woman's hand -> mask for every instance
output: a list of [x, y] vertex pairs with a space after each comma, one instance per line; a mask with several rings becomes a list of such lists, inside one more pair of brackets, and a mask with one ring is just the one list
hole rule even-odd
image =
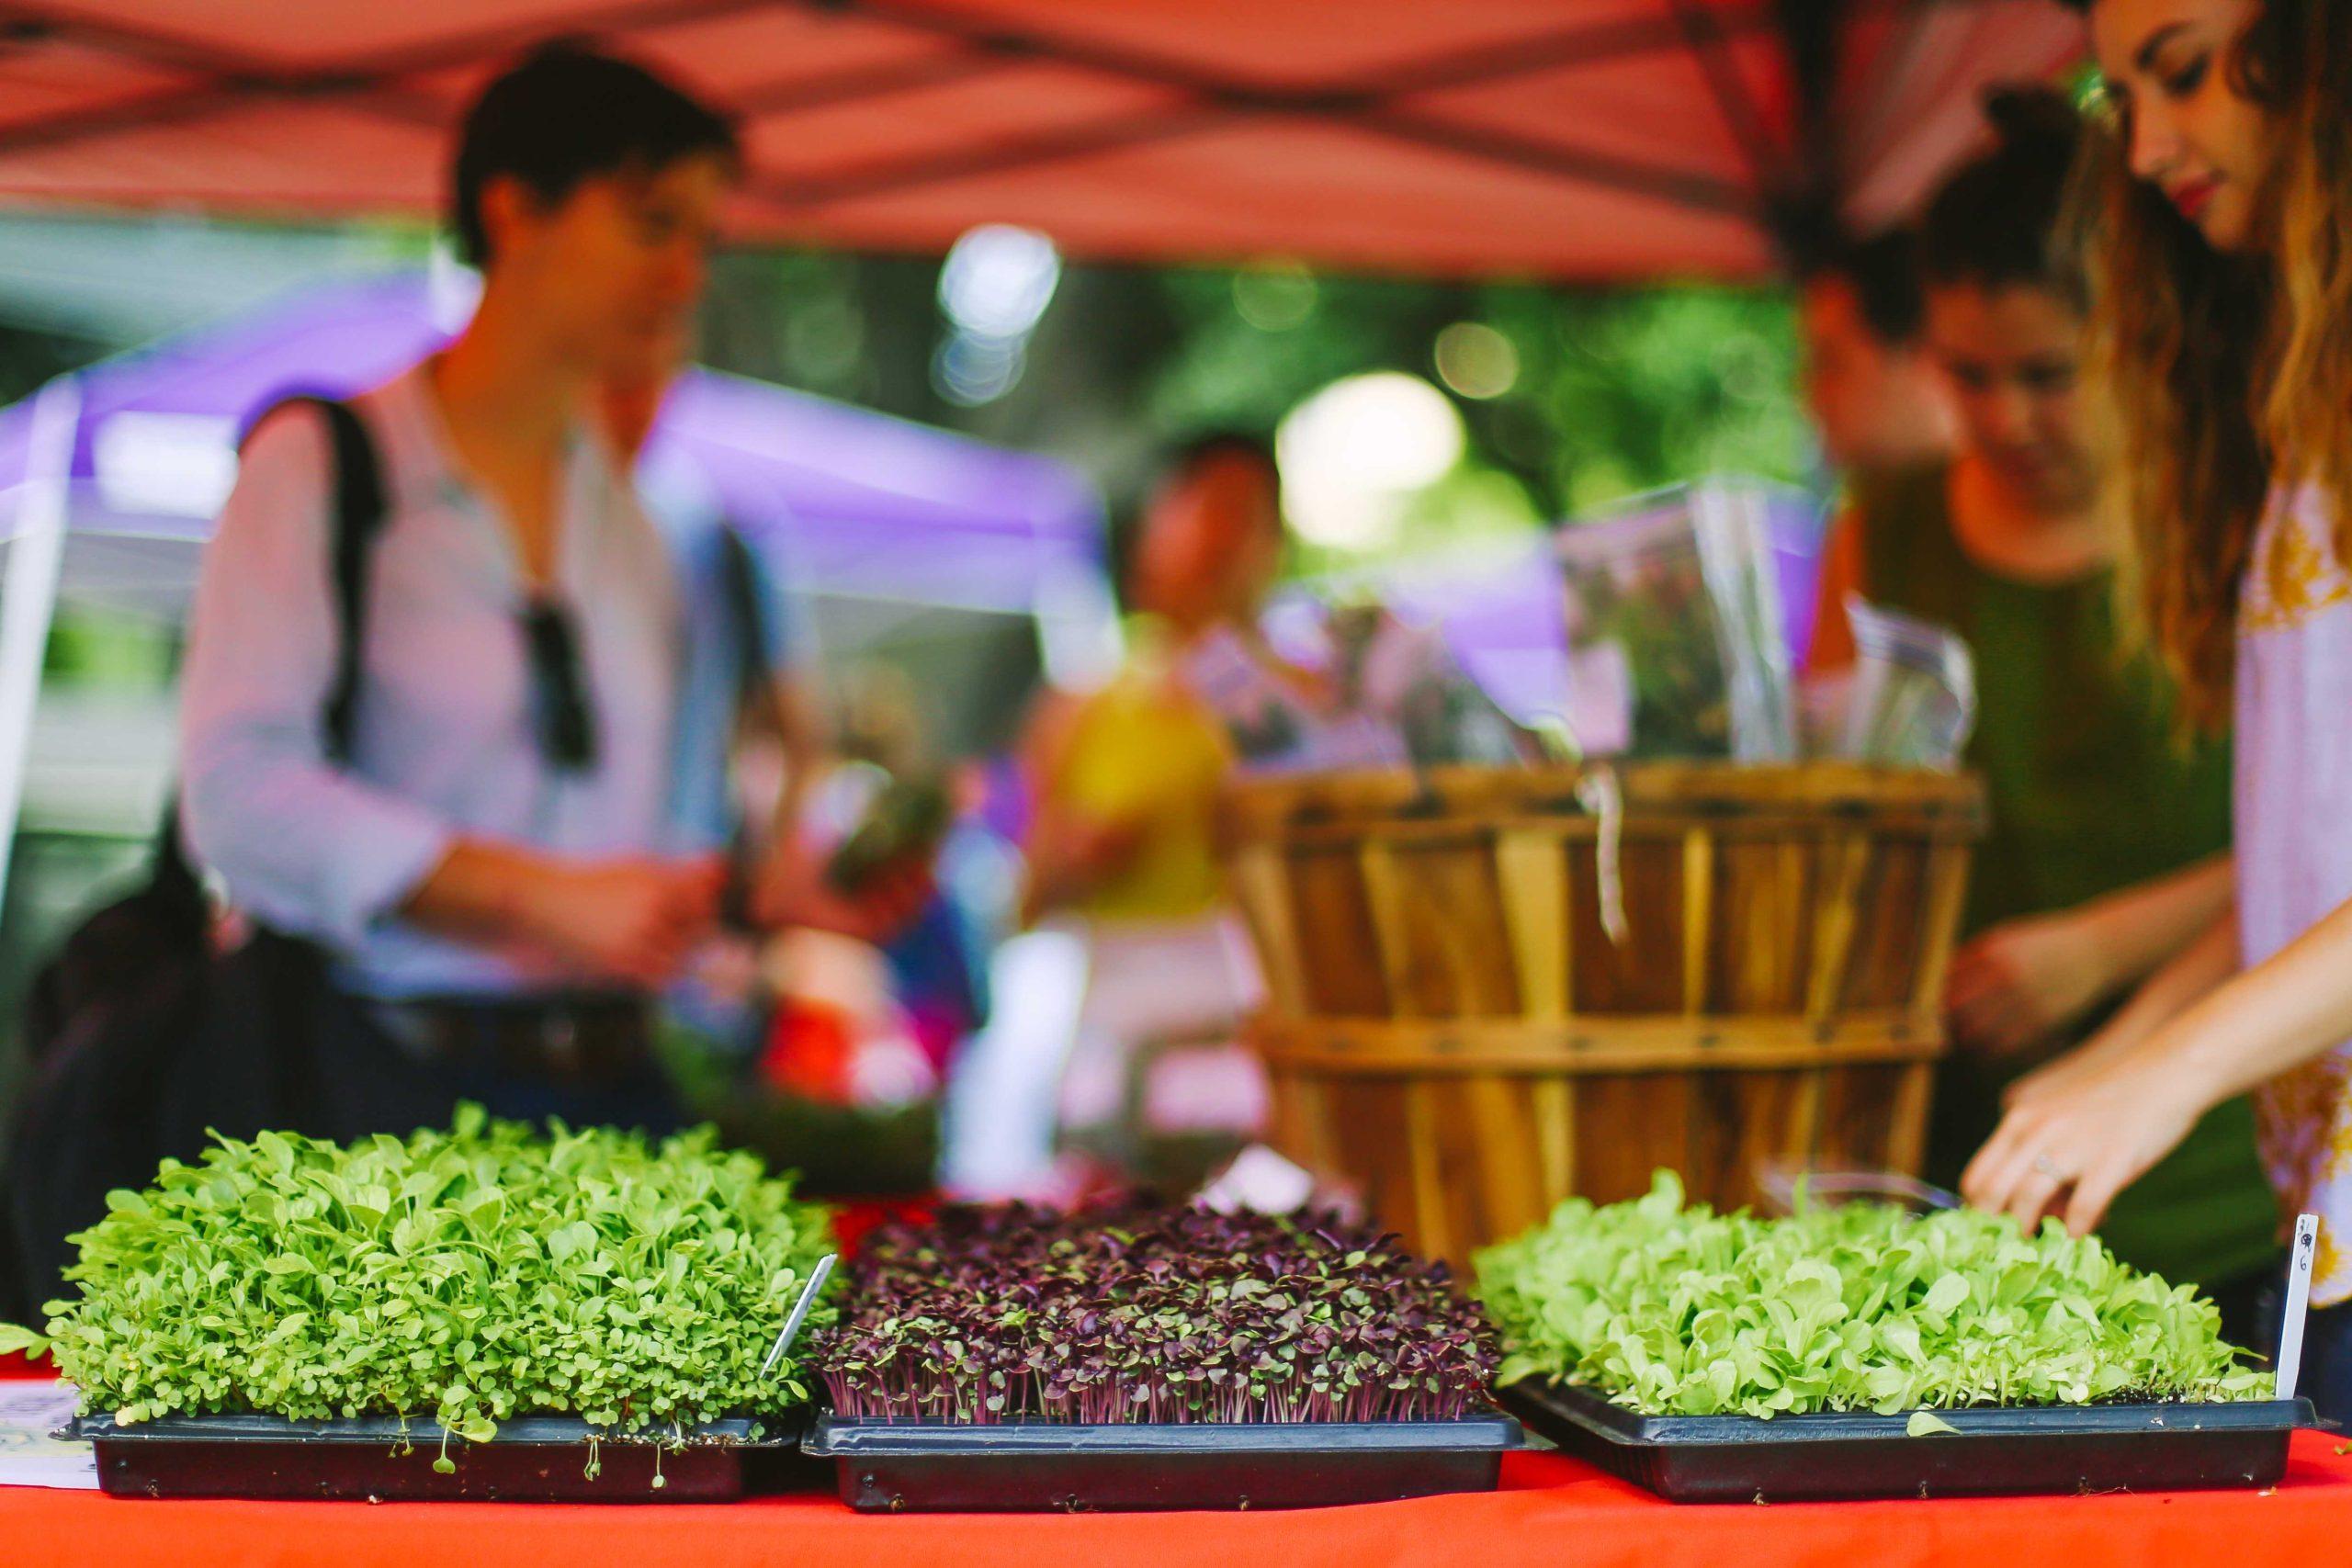
[[1063, 862], [1075, 879], [1090, 885], [1113, 877], [1132, 864], [1142, 847], [1148, 829], [1139, 817], [1071, 824], [1065, 840], [1066, 854]]
[[2032, 1100], [2045, 1099], [2093, 1078], [2111, 1066], [2139, 1041], [2116, 1042], [2105, 1032], [2060, 1055], [2012, 1081], [2000, 1096], [2005, 1111]]
[[1955, 953], [1946, 988], [1946, 1010], [1958, 1045], [1995, 1056], [2013, 1055], [2044, 1042], [2079, 1020], [2114, 989], [2116, 980], [2090, 921], [2071, 911], [2007, 921], [1984, 932]]
[[1057, 816], [1035, 825], [1024, 849], [1028, 863], [1027, 881], [1022, 901], [1022, 923], [1029, 926], [1047, 912], [1077, 902], [1135, 863], [1144, 846], [1150, 828], [1141, 816], [1103, 818]]
[[1964, 1172], [1961, 1190], [1973, 1206], [2009, 1213], [2030, 1234], [2049, 1213], [2061, 1212], [2069, 1231], [2079, 1237], [2094, 1230], [2120, 1193], [2181, 1142], [2214, 1100], [2159, 1047], [2063, 1060], [2016, 1096], [1998, 1128]]
[[2014, 1081], [2004, 1097], [2006, 1106], [2070, 1086], [2143, 1048], [2147, 1041], [2232, 978], [2238, 965], [2238, 934], [2233, 912], [2224, 909], [2198, 938], [2174, 954], [2089, 1040]]
[[2103, 1043], [2082, 1059], [2059, 1062], [2020, 1088], [2001, 1124], [1962, 1179], [1970, 1201], [2033, 1224], [2066, 1192], [2065, 1223], [2079, 1235], [2094, 1226], [2120, 1190], [2179, 1142], [2204, 1111], [2238, 1093], [2324, 1055], [2352, 1036], [2352, 905], [2348, 900], [2262, 964], [2222, 980], [2233, 964], [2234, 918], [2216, 921], [2206, 937], [2170, 965], [2147, 1016], [2171, 1015], [2134, 1043]]

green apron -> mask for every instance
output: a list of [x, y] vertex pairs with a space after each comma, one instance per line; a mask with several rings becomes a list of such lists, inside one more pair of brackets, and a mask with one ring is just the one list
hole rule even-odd
[[[2018, 583], [1992, 574], [1965, 556], [1952, 530], [1949, 467], [1939, 464], [1856, 480], [1850, 513], [1860, 528], [1864, 597], [1951, 626], [1974, 652], [1979, 715], [1966, 761], [1987, 783], [1992, 825], [1974, 862], [1963, 932], [1973, 934], [2007, 919], [2064, 909], [2217, 853], [2228, 847], [2231, 779], [2226, 744], [2181, 745], [2155, 671], [2119, 655], [2109, 573], [2055, 587]], [[2100, 1231], [2119, 1257], [2172, 1280], [2213, 1288], [2270, 1267], [2278, 1254], [2276, 1202], [2254, 1152], [2252, 1109], [2240, 1098], [2212, 1111], [2180, 1147], [2120, 1196]], [[1928, 1178], [1949, 1187], [1999, 1119], [1999, 1095], [2012, 1070], [1957, 1053], [1940, 1071], [1929, 1138]]]

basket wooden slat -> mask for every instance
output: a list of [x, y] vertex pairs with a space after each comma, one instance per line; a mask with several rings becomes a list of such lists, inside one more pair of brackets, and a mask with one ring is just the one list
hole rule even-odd
[[1922, 1150], [1933, 1061], [1944, 1047], [1938, 1005], [1984, 810], [1981, 788], [1965, 777], [1827, 764], [1769, 768], [1651, 763], [1613, 773], [1623, 806], [1613, 843], [1624, 927], [1611, 934], [1600, 821], [1579, 803], [1577, 770], [1449, 770], [1249, 781], [1230, 794], [1224, 822], [1233, 886], [1266, 968], [1269, 1004], [1251, 1032], [1275, 1087], [1275, 1138], [1295, 1158], [1355, 1181], [1377, 1213], [1430, 1253], [1453, 1258], [1532, 1223], [1571, 1192], [1607, 1201], [1643, 1191], [1657, 1166], [1680, 1169], [1695, 1196], [1727, 1204], [1755, 1201], [1758, 1175], [1776, 1161], [1916, 1169]]
[[1258, 1048], [1288, 1063], [1312, 1065], [1325, 1076], [1377, 1077], [1405, 1073], [1448, 1078], [1487, 1073], [1641, 1071], [1690, 1065], [1748, 1067], [1931, 1062], [1943, 1052], [1941, 1035], [1905, 1010], [1848, 1014], [1831, 1021], [1777, 1015], [1635, 1015], [1541, 1021], [1494, 1018], [1297, 1021], [1262, 1013], [1250, 1028]]
[[1554, 835], [1522, 829], [1500, 830], [1496, 838], [1496, 869], [1515, 971], [1521, 980], [1520, 1014], [1533, 1021], [1565, 1021], [1569, 1010], [1567, 980], [1571, 961], [1567, 861]]

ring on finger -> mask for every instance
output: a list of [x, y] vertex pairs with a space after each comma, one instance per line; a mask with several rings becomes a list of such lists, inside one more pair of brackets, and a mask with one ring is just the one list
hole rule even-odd
[[2036, 1174], [2055, 1181], [2063, 1181], [2067, 1179], [2065, 1173], [2052, 1157], [2045, 1152], [2038, 1155], [2032, 1159], [2031, 1168]]

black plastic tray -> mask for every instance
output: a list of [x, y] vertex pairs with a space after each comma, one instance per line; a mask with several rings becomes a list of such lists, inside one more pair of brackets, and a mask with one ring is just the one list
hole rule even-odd
[[1569, 1453], [1677, 1502], [1740, 1502], [2180, 1490], [2264, 1486], [2284, 1473], [2291, 1431], [2316, 1422], [2308, 1400], [1973, 1408], [1937, 1412], [1955, 1432], [1909, 1437], [1906, 1416], [1835, 1413], [1776, 1416], [1647, 1416], [1614, 1404], [1588, 1388], [1525, 1380], [1500, 1392], [1504, 1405]]
[[1501, 1453], [1521, 1443], [1518, 1422], [1498, 1415], [1440, 1422], [1251, 1424], [1077, 1424], [1022, 1421], [983, 1426], [925, 1421], [822, 1416], [803, 1447], [808, 1454], [835, 1461], [841, 1498], [861, 1511], [1102, 1511], [1292, 1508], [1382, 1501], [1496, 1487]]
[[590, 1427], [575, 1416], [519, 1417], [502, 1423], [493, 1440], [477, 1444], [451, 1436], [446, 1448], [455, 1472], [436, 1473], [443, 1432], [433, 1419], [368, 1418], [303, 1421], [257, 1415], [176, 1416], [119, 1427], [107, 1416], [82, 1417], [69, 1429], [94, 1443], [102, 1490], [112, 1495], [153, 1498], [231, 1497], [287, 1499], [708, 1502], [741, 1496], [748, 1473], [779, 1473], [773, 1459], [792, 1453], [806, 1427], [806, 1413], [722, 1420], [688, 1430], [683, 1448], [658, 1444], [650, 1437], [604, 1436], [594, 1444], [595, 1474], [590, 1472]]

